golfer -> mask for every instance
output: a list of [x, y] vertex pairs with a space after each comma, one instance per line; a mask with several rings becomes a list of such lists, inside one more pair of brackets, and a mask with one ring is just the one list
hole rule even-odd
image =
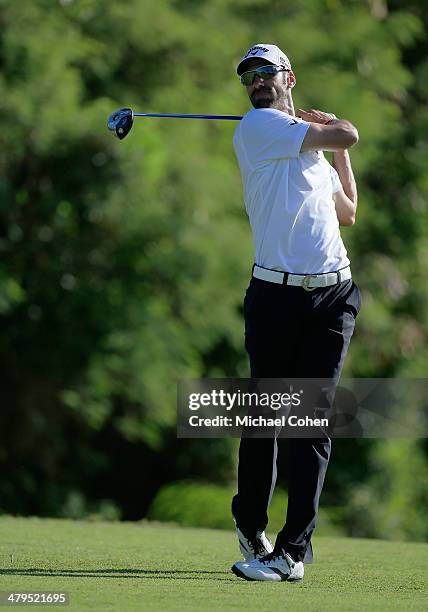
[[[252, 229], [255, 251], [252, 276], [244, 301], [245, 327], [245, 344], [250, 360], [251, 376], [257, 378], [330, 378], [337, 384], [344, 362], [361, 302], [359, 290], [351, 278], [350, 262], [340, 234], [339, 225], [354, 225], [357, 203], [357, 190], [347, 149], [358, 142], [358, 132], [351, 122], [317, 110], [295, 110], [291, 93], [297, 81], [288, 58], [275, 44], [257, 44], [249, 49], [237, 67], [237, 72], [253, 106], [238, 125], [234, 137], [234, 146], [242, 177], [245, 205]], [[232, 511], [244, 560], [235, 563], [231, 571], [246, 580], [297, 581], [304, 577], [304, 564], [312, 561], [311, 537], [316, 524], [319, 500], [330, 455], [331, 441], [322, 431], [319, 439], [295, 438], [289, 440], [288, 506], [285, 525], [278, 534], [274, 548], [264, 533], [268, 520], [267, 512], [276, 479], [277, 438], [242, 438], [239, 451], [238, 491], [232, 502]], [[326, 160], [322, 151], [333, 151], [333, 166]]]

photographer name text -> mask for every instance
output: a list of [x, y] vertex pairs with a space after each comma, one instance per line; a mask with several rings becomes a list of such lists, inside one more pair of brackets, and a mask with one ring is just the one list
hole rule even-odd
[[287, 427], [328, 427], [329, 423], [327, 418], [311, 418], [307, 416], [299, 418], [295, 414], [288, 417], [284, 415], [276, 418], [271, 418], [260, 416], [253, 417], [248, 415], [242, 416], [237, 415], [230, 417], [219, 415], [210, 418], [193, 415], [189, 417], [188, 422], [191, 427]]

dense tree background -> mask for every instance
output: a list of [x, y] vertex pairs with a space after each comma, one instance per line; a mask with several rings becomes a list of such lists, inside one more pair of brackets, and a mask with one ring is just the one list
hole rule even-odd
[[[156, 493], [167, 482], [191, 478], [217, 483], [234, 483], [236, 440], [178, 441], [175, 434], [176, 384], [181, 377], [248, 376], [243, 340], [241, 303], [252, 261], [252, 242], [242, 203], [240, 178], [231, 145], [234, 123], [145, 119], [135, 122], [132, 134], [121, 143], [106, 131], [106, 118], [115, 108], [128, 105], [140, 111], [244, 114], [249, 103], [233, 69], [249, 44], [274, 41], [289, 54], [297, 77], [295, 106], [320, 108], [348, 118], [358, 126], [361, 141], [351, 154], [361, 196], [356, 226], [342, 230], [364, 301], [346, 368], [347, 375], [375, 377], [425, 377], [427, 368], [428, 268], [428, 105], [428, 4], [423, 0], [406, 2], [390, 0], [291, 0], [287, 2], [258, 0], [0, 0], [0, 360], [1, 382], [0, 441], [0, 512], [61, 516], [95, 513], [133, 519], [144, 517]], [[421, 440], [337, 440], [323, 500], [338, 512], [349, 533], [422, 539], [428, 535], [422, 512], [428, 503], [427, 444]]]

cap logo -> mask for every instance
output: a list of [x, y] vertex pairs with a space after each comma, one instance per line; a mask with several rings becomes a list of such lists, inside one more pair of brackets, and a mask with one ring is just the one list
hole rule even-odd
[[259, 46], [255, 46], [251, 48], [244, 57], [244, 59], [248, 57], [250, 55], [255, 55], [260, 51], [264, 53], [266, 53], [270, 50], [266, 48]]

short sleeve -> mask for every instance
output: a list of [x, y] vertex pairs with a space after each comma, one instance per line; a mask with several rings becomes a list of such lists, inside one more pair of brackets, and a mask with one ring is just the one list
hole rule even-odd
[[241, 122], [240, 131], [241, 142], [245, 149], [248, 158], [254, 166], [268, 160], [284, 158], [295, 158], [299, 156], [301, 147], [310, 123], [291, 116], [275, 109], [254, 109], [247, 114]]
[[342, 189], [342, 185], [339, 178], [338, 174], [334, 167], [330, 164], [330, 174], [332, 186], [332, 190], [333, 194], [336, 193]]

